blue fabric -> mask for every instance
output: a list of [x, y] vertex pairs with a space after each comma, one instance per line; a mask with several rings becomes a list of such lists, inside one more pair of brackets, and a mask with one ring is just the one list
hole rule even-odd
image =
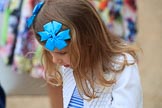
[[69, 108], [83, 108], [83, 99], [80, 97], [77, 87], [75, 87], [74, 91], [69, 104], [68, 107]]
[[30, 28], [33, 23], [35, 19], [35, 18], [39, 12], [42, 7], [44, 3], [45, 2], [41, 2], [39, 3], [35, 6], [33, 10], [32, 15], [27, 21], [27, 27]]
[[70, 35], [70, 31], [69, 29], [61, 31], [60, 31], [62, 27], [62, 23], [56, 21], [52, 21], [48, 23], [46, 23], [43, 27], [44, 31], [38, 32], [37, 34], [41, 37], [41, 41], [46, 41], [45, 48], [46, 48], [51, 51], [54, 51], [56, 47], [59, 50], [61, 50], [67, 46], [67, 44], [65, 40], [67, 40], [71, 38]]
[[6, 102], [6, 97], [4, 91], [0, 85], [0, 108], [5, 108]]

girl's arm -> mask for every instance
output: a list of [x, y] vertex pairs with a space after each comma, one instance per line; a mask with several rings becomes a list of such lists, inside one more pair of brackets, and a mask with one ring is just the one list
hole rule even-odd
[[63, 99], [62, 90], [62, 86], [57, 87], [50, 85], [48, 85], [48, 94], [50, 99], [51, 105], [52, 107], [50, 108], [63, 108]]
[[111, 108], [142, 108], [143, 106], [143, 102], [142, 91], [141, 84], [140, 80], [139, 73], [138, 69], [137, 64], [133, 64], [135, 65], [126, 66], [126, 67], [122, 73], [117, 77], [117, 81], [113, 87], [112, 96], [112, 101]]

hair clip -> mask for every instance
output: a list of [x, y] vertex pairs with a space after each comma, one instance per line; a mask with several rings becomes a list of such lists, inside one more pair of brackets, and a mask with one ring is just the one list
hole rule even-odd
[[46, 23], [43, 27], [44, 31], [38, 32], [36, 33], [41, 37], [41, 41], [46, 41], [45, 45], [45, 49], [46, 48], [51, 51], [54, 51], [56, 47], [58, 50], [61, 50], [67, 46], [67, 43], [64, 41], [69, 39], [71, 38], [69, 33], [70, 31], [69, 29], [61, 31], [60, 31], [62, 27], [62, 23], [60, 23], [56, 21], [52, 21], [48, 23]]
[[42, 7], [44, 3], [45, 2], [41, 2], [39, 3], [35, 6], [33, 10], [32, 15], [27, 21], [27, 27], [30, 28], [33, 23], [35, 19], [35, 18], [39, 12]]

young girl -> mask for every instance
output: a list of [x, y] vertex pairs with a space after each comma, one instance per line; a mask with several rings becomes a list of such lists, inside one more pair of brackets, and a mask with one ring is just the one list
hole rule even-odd
[[52, 95], [53, 108], [120, 108], [142, 108], [142, 93], [141, 86], [137, 64], [137, 57], [135, 51], [136, 48], [130, 46], [119, 38], [115, 36], [109, 32], [91, 3], [86, 0], [45, 0], [45, 2], [41, 2], [35, 6], [33, 11], [33, 15], [29, 18], [28, 23], [29, 28], [32, 25], [34, 31], [39, 42], [43, 47], [42, 57], [43, 63], [45, 69], [47, 81], [55, 86], [52, 89]]

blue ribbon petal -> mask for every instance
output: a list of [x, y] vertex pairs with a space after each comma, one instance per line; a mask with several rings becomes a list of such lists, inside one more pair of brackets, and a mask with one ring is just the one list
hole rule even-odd
[[49, 38], [46, 43], [45, 45], [45, 49], [46, 48], [51, 51], [53, 51], [55, 48], [55, 39], [51, 38]]
[[60, 30], [62, 26], [62, 24], [58, 22], [54, 21], [52, 21], [52, 24], [54, 29], [54, 33], [57, 34]]
[[41, 40], [42, 41], [48, 40], [51, 36], [52, 35], [45, 31], [41, 31], [43, 32], [38, 32], [39, 36], [40, 34]]
[[55, 37], [53, 36], [55, 36], [54, 29], [52, 25], [52, 22], [48, 22], [50, 23], [45, 24], [43, 27], [45, 31], [51, 34], [51, 36]]
[[59, 50], [61, 50], [67, 46], [67, 43], [63, 40], [57, 40], [55, 43], [55, 47]]
[[68, 29], [63, 31], [62, 31], [57, 34], [59, 35], [57, 35], [59, 39], [61, 39], [65, 40], [70, 39], [70, 30]]

